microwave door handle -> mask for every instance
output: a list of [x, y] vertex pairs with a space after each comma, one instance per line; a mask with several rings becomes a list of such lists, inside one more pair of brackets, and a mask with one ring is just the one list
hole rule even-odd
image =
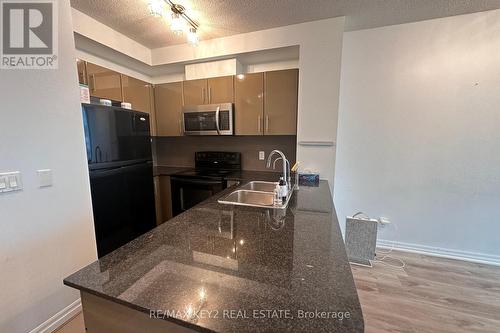
[[219, 119], [220, 111], [220, 106], [218, 106], [216, 110], [215, 121], [216, 119], [216, 126], [217, 134], [220, 135]]

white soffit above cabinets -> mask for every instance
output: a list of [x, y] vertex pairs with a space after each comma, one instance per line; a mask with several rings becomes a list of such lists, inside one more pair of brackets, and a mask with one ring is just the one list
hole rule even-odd
[[244, 72], [244, 66], [236, 59], [234, 58], [232, 59], [206, 62], [190, 64], [185, 65], [185, 79], [187, 80], [202, 79], [220, 76], [226, 76], [239, 74]]

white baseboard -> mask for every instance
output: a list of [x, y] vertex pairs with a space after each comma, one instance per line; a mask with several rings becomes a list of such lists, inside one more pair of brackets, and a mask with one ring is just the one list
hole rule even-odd
[[69, 320], [75, 316], [82, 311], [81, 305], [81, 301], [82, 300], [78, 299], [57, 313], [34, 329], [28, 333], [50, 333], [62, 326]]
[[455, 250], [429, 246], [384, 240], [377, 239], [377, 247], [386, 249], [391, 248], [402, 251], [423, 254], [433, 256], [466, 261], [497, 266], [500, 266], [500, 256], [491, 255], [479, 253]]

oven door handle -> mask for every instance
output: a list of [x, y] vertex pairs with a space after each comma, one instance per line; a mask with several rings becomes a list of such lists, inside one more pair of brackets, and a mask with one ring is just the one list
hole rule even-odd
[[216, 110], [215, 121], [216, 119], [216, 126], [217, 134], [220, 135], [219, 119], [220, 111], [220, 106], [218, 106]]

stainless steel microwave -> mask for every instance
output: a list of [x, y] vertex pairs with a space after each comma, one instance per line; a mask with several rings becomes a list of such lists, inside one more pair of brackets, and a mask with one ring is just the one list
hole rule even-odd
[[233, 122], [234, 118], [233, 106], [232, 103], [224, 103], [222, 104], [216, 104], [192, 106], [188, 106], [184, 107], [182, 112], [183, 120], [183, 129], [184, 135], [234, 135], [234, 126]]

